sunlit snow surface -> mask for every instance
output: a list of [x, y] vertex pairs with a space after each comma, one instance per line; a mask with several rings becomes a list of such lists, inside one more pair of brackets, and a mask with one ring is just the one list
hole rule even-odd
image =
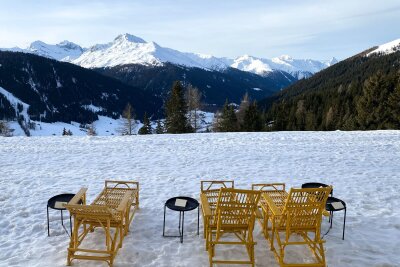
[[[136, 180], [140, 182], [140, 208], [131, 225], [131, 230], [115, 260], [115, 266], [169, 266], [208, 266], [208, 257], [202, 237], [202, 222], [200, 222], [200, 236], [196, 235], [196, 212], [185, 213], [185, 242], [181, 245], [176, 238], [162, 238], [163, 204], [170, 197], [184, 195], [199, 198], [200, 179], [234, 179], [237, 188], [250, 188], [251, 183], [285, 182], [288, 188], [312, 181], [334, 184], [334, 196], [344, 199], [348, 206], [348, 213], [345, 241], [341, 240], [343, 213], [335, 213], [333, 228], [326, 238], [326, 251], [328, 266], [397, 266], [400, 261], [398, 250], [400, 246], [400, 197], [400, 131], [377, 131], [372, 132], [301, 132], [209, 134], [93, 137], [22, 137], [0, 138], [0, 266], [65, 266], [69, 239], [59, 223], [59, 212], [51, 211], [51, 237], [47, 237], [46, 222], [46, 203], [51, 196], [66, 192], [76, 192], [83, 186], [88, 187], [88, 201], [91, 202], [100, 191], [106, 179]], [[257, 224], [254, 233], [257, 243], [255, 251], [256, 266], [278, 266]], [[170, 211], [167, 216], [167, 231], [172, 234], [177, 230], [178, 214]], [[240, 249], [234, 248], [218, 254], [225, 258], [232, 258], [242, 254]], [[73, 261], [73, 266], [108, 266], [103, 262]], [[93, 242], [104, 242], [99, 231], [89, 236]], [[307, 250], [299, 250], [288, 258], [305, 258]], [[325, 217], [322, 232], [327, 231], [328, 223]]]

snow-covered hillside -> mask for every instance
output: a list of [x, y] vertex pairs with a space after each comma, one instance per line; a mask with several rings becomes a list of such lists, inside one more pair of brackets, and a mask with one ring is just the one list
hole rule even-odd
[[[400, 229], [399, 191], [400, 131], [375, 131], [371, 132], [297, 132], [202, 134], [107, 137], [24, 137], [1, 138], [0, 153], [1, 172], [0, 181], [0, 266], [29, 266], [36, 267], [65, 266], [69, 240], [60, 223], [60, 212], [50, 210], [51, 237], [47, 237], [46, 208], [47, 200], [53, 195], [70, 192], [75, 193], [82, 187], [88, 187], [87, 201], [91, 202], [100, 191], [106, 179], [135, 180], [140, 181], [140, 207], [131, 225], [131, 232], [127, 235], [115, 261], [115, 266], [160, 267], [208, 267], [208, 255], [204, 246], [202, 221], [200, 217], [200, 236], [197, 236], [197, 211], [185, 213], [185, 237], [182, 245], [177, 238], [162, 238], [162, 231], [164, 202], [170, 197], [185, 195], [199, 199], [200, 179], [234, 179], [236, 188], [250, 188], [252, 183], [286, 182], [288, 188], [299, 187], [302, 183], [315, 181], [332, 184], [334, 188], [334, 195], [348, 203], [345, 240], [341, 240], [343, 217], [343, 212], [335, 213], [332, 230], [325, 238], [327, 266], [332, 267], [366, 267], [398, 266], [400, 256], [398, 252]], [[257, 223], [254, 230], [256, 267], [278, 266]], [[173, 234], [178, 231], [178, 214], [170, 211], [167, 215], [167, 232]], [[242, 255], [242, 249], [234, 246], [223, 250], [219, 255], [226, 258]], [[305, 259], [309, 252], [306, 248], [288, 254], [289, 259]], [[104, 263], [76, 260], [72, 266], [108, 266]], [[91, 242], [101, 243], [102, 232], [97, 230], [91, 234]], [[325, 217], [321, 228], [324, 234], [330, 225]], [[66, 228], [70, 223], [65, 220]]]
[[55, 59], [74, 63], [86, 68], [112, 67], [125, 64], [160, 65], [166, 62], [184, 66], [215, 70], [222, 70], [231, 67], [261, 75], [265, 75], [275, 70], [288, 72], [297, 78], [308, 77], [317, 72], [337, 62], [337, 59], [319, 61], [308, 59], [294, 59], [288, 56], [283, 56], [270, 59], [258, 58], [246, 55], [238, 57], [234, 59], [209, 55], [195, 53], [183, 52], [169, 48], [163, 47], [154, 42], [147, 42], [141, 38], [130, 34], [121, 34], [111, 42], [104, 44], [97, 44], [85, 49], [73, 43], [65, 41], [56, 45], [51, 45], [38, 41], [34, 42], [27, 49], [15, 48], [7, 49], [7, 50], [33, 53]]
[[396, 39], [396, 40], [383, 44], [379, 46], [375, 49], [367, 54], [367, 56], [378, 53], [386, 54], [390, 54], [400, 50], [400, 39]]

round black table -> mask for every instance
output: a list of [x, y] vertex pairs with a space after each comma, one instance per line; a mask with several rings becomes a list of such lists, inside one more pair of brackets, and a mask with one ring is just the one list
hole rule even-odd
[[[329, 211], [330, 215], [330, 229], [332, 228], [333, 214], [334, 212], [344, 210], [344, 216], [343, 229], [342, 240], [344, 240], [345, 229], [346, 215], [346, 203], [342, 200], [335, 197], [329, 196], [326, 203], [326, 210]], [[336, 202], [343, 204], [341, 206], [343, 207], [336, 208], [331, 204]], [[329, 233], [329, 230], [328, 231]]]
[[[199, 236], [199, 205], [198, 201], [192, 198], [183, 196], [178, 196], [180, 197], [174, 197], [169, 199], [165, 202], [164, 209], [163, 233], [163, 237], [180, 237], [181, 244], [183, 241], [184, 219], [184, 214], [186, 211], [190, 211], [195, 209], [197, 208], [198, 209], [197, 220], [197, 233]], [[166, 209], [167, 207], [172, 210], [175, 211], [179, 211], [179, 235], [177, 236], [165, 235], [165, 227]], [[185, 206], [177, 206], [177, 200], [180, 201], [186, 201]]]
[[[68, 234], [68, 232], [63, 223], [63, 211], [67, 209], [63, 207], [61, 203], [67, 203], [76, 195], [74, 194], [62, 194], [51, 197], [48, 201], [47, 206], [47, 224], [48, 236], [50, 236], [49, 213], [49, 208], [56, 210], [60, 210], [61, 212], [61, 222], [63, 227], [67, 234]], [[70, 218], [70, 231], [72, 234], [72, 226], [71, 215]]]

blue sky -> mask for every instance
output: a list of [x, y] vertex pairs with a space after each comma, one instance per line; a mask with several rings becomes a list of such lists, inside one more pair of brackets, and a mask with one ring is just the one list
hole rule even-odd
[[238, 1], [196, 0], [108, 0], [104, 1], [80, 0], [65, 0], [6, 1], [0, 0], [0, 47], [25, 46], [36, 39], [51, 43], [57, 43], [66, 39], [84, 46], [108, 42], [121, 33], [130, 33], [149, 41], [154, 41], [163, 46], [183, 51], [203, 53], [219, 56], [235, 57], [245, 54], [267, 58], [288, 54], [296, 58], [328, 59], [334, 56], [340, 59], [348, 57], [369, 47], [400, 38], [400, 0], [373, 1], [369, 0], [336, 0], [332, 1], [282, 0], [271, 1], [243, 0]]

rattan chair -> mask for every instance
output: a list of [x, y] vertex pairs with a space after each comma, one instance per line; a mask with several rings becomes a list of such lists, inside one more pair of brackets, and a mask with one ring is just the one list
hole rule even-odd
[[[254, 266], [255, 263], [254, 248], [255, 243], [253, 239], [253, 233], [255, 218], [255, 212], [261, 194], [259, 191], [228, 188], [221, 188], [219, 191], [214, 215], [212, 217], [208, 202], [203, 203], [206, 217], [208, 217], [206, 231], [206, 245], [209, 255], [209, 262], [211, 267], [214, 264], [247, 264]], [[215, 251], [217, 246], [236, 245], [243, 245], [248, 255], [248, 260], [235, 260], [215, 259]], [[223, 238], [229, 235], [229, 239]]]
[[[68, 250], [67, 265], [71, 265], [73, 259], [106, 261], [111, 267], [118, 251], [122, 246], [124, 238], [127, 234], [134, 214], [139, 204], [139, 185], [137, 182], [117, 181], [105, 181], [105, 187], [91, 205], [86, 205], [86, 188], [82, 188], [66, 206], [74, 220], [73, 229]], [[103, 229], [105, 238], [104, 244], [88, 244], [85, 239], [89, 233], [94, 231], [97, 228]]]
[[[320, 231], [321, 227], [322, 214], [325, 209], [325, 203], [332, 189], [330, 186], [325, 188], [315, 188], [291, 189], [284, 206], [282, 210], [278, 209], [272, 210], [275, 215], [272, 224], [272, 232], [271, 249], [274, 253], [280, 266], [326, 266], [325, 255], [323, 244], [325, 241], [321, 239]], [[285, 251], [290, 246], [302, 246], [300, 245], [308, 246], [314, 257], [314, 262], [310, 263], [287, 263], [285, 259]], [[300, 237], [300, 241], [294, 238], [295, 236]], [[276, 248], [274, 243], [277, 243]]]
[[[202, 211], [203, 225], [203, 237], [206, 238], [207, 227], [209, 223], [208, 222], [211, 216], [205, 216], [206, 213], [210, 213], [212, 217], [214, 215], [218, 197], [220, 188], [234, 188], [234, 180], [208, 180], [206, 181], [201, 181], [201, 188], [200, 199]], [[210, 209], [206, 211], [205, 209], [206, 205]]]

